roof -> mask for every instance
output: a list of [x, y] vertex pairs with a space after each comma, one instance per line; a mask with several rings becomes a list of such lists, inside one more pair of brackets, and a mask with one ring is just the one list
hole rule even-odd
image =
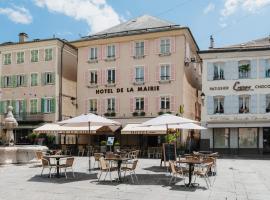
[[54, 40], [59, 41], [69, 46], [74, 49], [78, 49], [67, 41], [68, 40], [57, 38], [48, 38], [46, 39], [36, 39], [28, 41], [22, 42], [5, 42], [0, 44], [0, 47], [7, 46], [16, 45], [20, 45], [32, 43], [44, 42], [48, 41], [52, 41]]
[[128, 21], [112, 27], [105, 30], [92, 35], [87, 36], [83, 37], [79, 40], [71, 41], [71, 43], [75, 43], [77, 42], [93, 40], [110, 38], [115, 37], [119, 37], [124, 36], [141, 34], [145, 33], [149, 33], [167, 31], [183, 29], [186, 29], [190, 35], [195, 44], [197, 49], [199, 50], [199, 48], [197, 44], [193, 35], [188, 27], [178, 25], [174, 23], [151, 16], [147, 15], [143, 15], [134, 19], [132, 19]]
[[215, 53], [228, 52], [232, 52], [251, 51], [257, 51], [270, 50], [270, 37], [263, 37], [265, 38], [261, 38], [243, 43], [226, 46], [218, 48], [212, 48], [207, 50], [203, 50], [198, 53]]

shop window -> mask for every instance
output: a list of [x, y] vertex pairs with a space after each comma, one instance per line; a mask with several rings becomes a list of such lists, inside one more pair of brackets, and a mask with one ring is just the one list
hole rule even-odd
[[224, 113], [224, 97], [220, 96], [216, 96], [215, 98], [214, 96], [214, 112], [215, 114], [219, 113], [220, 114]]
[[227, 128], [216, 128], [218, 129], [214, 129], [214, 138], [213, 145], [214, 143], [214, 148], [229, 148], [229, 140], [230, 136], [229, 129]]
[[239, 148], [257, 148], [258, 144], [258, 129], [256, 128], [239, 128]]
[[239, 113], [249, 113], [250, 107], [250, 96], [248, 95], [242, 95], [244, 96], [239, 96]]

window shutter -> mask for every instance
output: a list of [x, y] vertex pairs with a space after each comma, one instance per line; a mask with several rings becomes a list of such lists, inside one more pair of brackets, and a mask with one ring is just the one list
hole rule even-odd
[[259, 112], [263, 114], [266, 113], [266, 95], [264, 94], [260, 94], [259, 99], [260, 103], [259, 101], [259, 110], [260, 108]]
[[236, 61], [232, 61], [227, 63], [230, 65], [230, 73], [231, 71], [230, 78], [229, 76], [227, 80], [231, 79], [234, 80], [238, 79], [239, 77], [238, 66], [238, 62]]
[[235, 114], [239, 113], [239, 96], [237, 95], [232, 95], [231, 98], [231, 114]]
[[97, 72], [97, 81], [98, 85], [101, 85], [102, 83], [102, 76], [101, 75], [102, 71], [100, 68]]
[[88, 70], [86, 70], [84, 75], [85, 77], [85, 85], [88, 86], [90, 85], [90, 71]]
[[148, 112], [149, 108], [148, 109], [149, 102], [149, 98], [148, 97], [144, 97], [144, 112]]
[[149, 67], [148, 66], [144, 66], [144, 81], [145, 83], [149, 82]]
[[46, 81], [45, 83], [46, 79], [45, 80], [46, 73], [41, 73], [41, 85], [46, 85]]
[[156, 97], [156, 111], [159, 112], [160, 110], [160, 97]]
[[55, 81], [56, 75], [54, 71], [52, 74], [51, 72], [52, 80], [52, 84], [55, 84]]
[[171, 70], [170, 68], [170, 78], [171, 80], [175, 80], [176, 75], [175, 66], [176, 65], [172, 64], [170, 66]]
[[101, 48], [102, 52], [102, 59], [106, 59], [107, 57], [107, 45], [103, 45]]
[[214, 105], [213, 96], [207, 96], [207, 109], [208, 115], [210, 115], [214, 114]]
[[98, 60], [102, 60], [102, 46], [98, 46], [97, 49], [97, 58]]
[[160, 66], [159, 64], [156, 68], [156, 81], [160, 81]]
[[170, 110], [171, 112], [175, 112], [175, 96], [171, 96], [170, 99]]
[[4, 102], [2, 101], [0, 101], [0, 113], [3, 114], [4, 112]]
[[160, 52], [160, 38], [159, 38], [154, 41], [155, 43], [155, 54], [159, 54]]
[[25, 98], [22, 102], [22, 112], [25, 113], [26, 113], [27, 107], [27, 102]]
[[54, 113], [55, 113], [55, 110], [56, 106], [55, 108], [56, 104], [56, 99], [54, 98], [52, 99], [51, 108], [51, 112]]
[[134, 41], [131, 41], [130, 44], [130, 56], [133, 57], [134, 55], [134, 47], [135, 49], [134, 45]]
[[251, 60], [250, 64], [251, 64], [250, 68], [251, 66], [251, 78], [255, 79], [256, 77], [257, 79], [257, 60], [253, 59], [255, 60]]
[[134, 98], [132, 96], [130, 99], [130, 112], [133, 113], [134, 111]]
[[118, 85], [120, 82], [120, 70], [119, 69], [115, 69], [116, 79], [116, 84]]
[[115, 44], [115, 58], [119, 58], [120, 56], [120, 43], [116, 43], [118, 44]]
[[253, 113], [257, 113], [257, 94], [253, 94], [252, 96], [251, 94], [250, 101], [250, 112]]
[[11, 104], [13, 108], [13, 113], [16, 113], [16, 100], [12, 100]]
[[17, 76], [16, 75], [12, 75], [12, 86], [14, 89], [17, 85]]
[[131, 68], [130, 69], [130, 84], [133, 84], [135, 81], [135, 68], [133, 67]]
[[175, 53], [176, 50], [175, 37], [171, 37], [170, 39], [170, 43], [171, 53]]
[[44, 107], [45, 99], [43, 98], [41, 98], [41, 112], [44, 113]]
[[148, 40], [144, 40], [144, 55], [148, 55], [149, 53], [149, 41]]
[[101, 107], [101, 100], [99, 99], [97, 99], [97, 111], [100, 116], [102, 114]]
[[4, 86], [4, 78], [5, 77], [1, 76], [1, 88], [5, 87]]
[[24, 75], [24, 87], [27, 87], [28, 85], [28, 76], [26, 75]]
[[39, 52], [38, 56], [39, 56], [38, 60], [39, 58], [39, 61], [44, 61], [45, 55], [45, 50], [44, 49], [40, 49]]
[[225, 95], [224, 102], [224, 114], [231, 114], [232, 99], [232, 96], [231, 95], [227, 95], [226, 97]]
[[214, 72], [214, 66], [212, 62], [208, 62], [207, 65], [207, 79], [208, 81], [212, 81], [213, 80]]
[[260, 59], [259, 62], [259, 78], [265, 78], [265, 72], [267, 64], [267, 60], [265, 59]]
[[115, 112], [118, 113], [120, 112], [120, 101], [117, 97], [115, 100]]

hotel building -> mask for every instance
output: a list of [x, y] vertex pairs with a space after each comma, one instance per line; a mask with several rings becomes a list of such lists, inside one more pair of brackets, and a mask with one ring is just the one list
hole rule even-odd
[[270, 153], [270, 58], [270, 41], [268, 37], [237, 45], [221, 48], [210, 48], [209, 50], [201, 51], [200, 55], [203, 60], [202, 90], [204, 99], [202, 110], [202, 122], [208, 129], [201, 134], [201, 148], [210, 149], [224, 153], [237, 154], [249, 154]]
[[0, 45], [1, 65], [0, 69], [1, 81], [1, 94], [0, 103], [1, 123], [4, 118], [9, 105], [13, 105], [13, 113], [18, 122], [19, 126], [15, 131], [16, 139], [16, 143], [24, 143], [27, 135], [35, 128], [46, 122], [53, 122], [76, 115], [76, 92], [77, 70], [77, 49], [65, 41], [56, 38], [48, 39], [27, 41], [27, 33], [19, 33], [19, 42], [7, 42]]
[[[132, 123], [140, 123], [163, 113], [170, 113], [180, 115], [191, 119], [200, 120], [200, 107], [201, 73], [200, 59], [197, 53], [198, 47], [189, 29], [151, 16], [144, 15], [108, 29], [99, 33], [85, 37], [77, 41], [71, 42], [71, 44], [78, 48], [77, 99], [78, 106], [77, 115], [90, 112], [112, 118], [122, 123], [123, 126]], [[129, 143], [138, 144], [137, 136], [129, 136], [121, 135], [121, 145]], [[157, 145], [159, 139], [158, 135], [146, 138], [148, 145]]]

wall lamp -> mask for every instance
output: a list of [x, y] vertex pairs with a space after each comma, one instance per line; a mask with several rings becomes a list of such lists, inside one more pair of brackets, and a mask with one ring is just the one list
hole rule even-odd
[[204, 105], [205, 96], [206, 95], [202, 92], [200, 96], [201, 96], [202, 104]]

